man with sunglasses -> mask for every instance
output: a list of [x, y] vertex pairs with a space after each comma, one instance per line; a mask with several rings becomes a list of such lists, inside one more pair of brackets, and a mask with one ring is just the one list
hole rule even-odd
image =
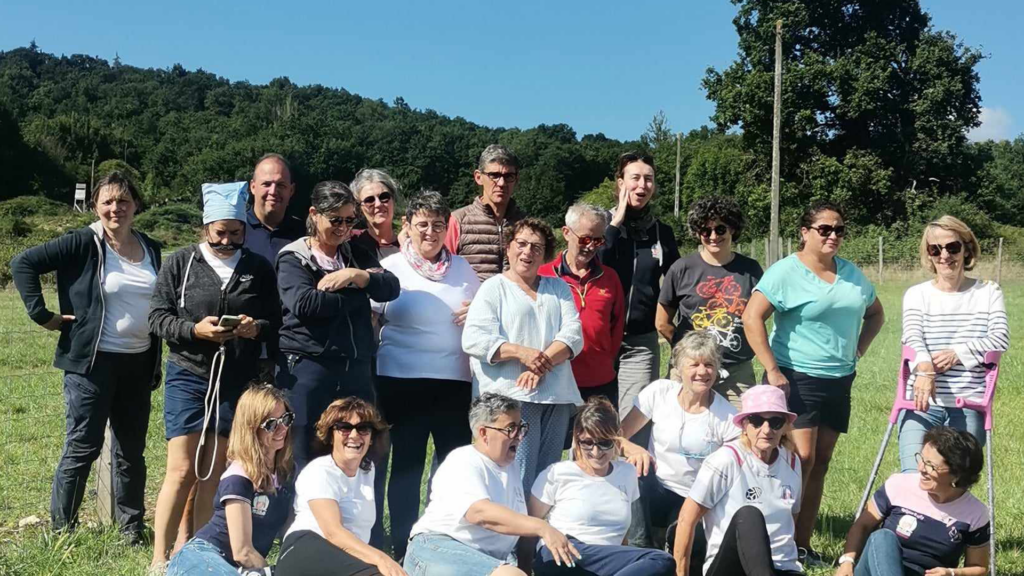
[[445, 240], [445, 245], [451, 253], [463, 256], [475, 270], [481, 282], [503, 271], [506, 265], [503, 236], [505, 230], [526, 216], [514, 203], [512, 196], [519, 177], [520, 160], [511, 150], [502, 145], [492, 144], [483, 151], [478, 160], [478, 166], [474, 173], [474, 180], [481, 189], [481, 195], [470, 204], [454, 211], [451, 215]]
[[591, 204], [578, 203], [568, 209], [562, 231], [568, 247], [556, 259], [542, 266], [538, 273], [543, 276], [560, 278], [570, 286], [582, 325], [584, 340], [583, 350], [571, 360], [571, 367], [583, 400], [599, 395], [605, 396], [617, 409], [618, 399], [618, 387], [616, 378], [615, 359], [622, 341], [625, 321], [625, 305], [622, 287], [616, 272], [595, 257], [599, 248], [604, 244], [604, 235], [608, 222], [608, 212]]

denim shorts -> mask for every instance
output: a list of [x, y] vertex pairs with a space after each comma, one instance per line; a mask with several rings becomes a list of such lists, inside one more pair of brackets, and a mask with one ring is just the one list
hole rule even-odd
[[[164, 391], [164, 405], [165, 437], [168, 441], [173, 438], [201, 432], [203, 427], [204, 413], [204, 403], [209, 383], [207, 378], [199, 376], [168, 360], [166, 364], [166, 373]], [[217, 434], [225, 438], [229, 436], [235, 408], [243, 390], [241, 386], [227, 384], [222, 382], [220, 390], [220, 402], [217, 413], [213, 414], [207, 430], [213, 431], [216, 427]], [[216, 421], [218, 413], [220, 422]]]
[[167, 569], [166, 576], [189, 576], [199, 574], [207, 576], [238, 576], [238, 570], [229, 563], [215, 546], [199, 538], [194, 538], [187, 543], [172, 557]]
[[508, 561], [502, 561], [443, 534], [424, 533], [414, 536], [409, 542], [403, 565], [409, 576], [486, 576], [502, 565], [512, 563]]

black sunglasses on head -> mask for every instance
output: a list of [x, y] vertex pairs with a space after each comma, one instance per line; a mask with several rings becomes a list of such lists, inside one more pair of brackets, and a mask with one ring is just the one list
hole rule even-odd
[[779, 430], [787, 423], [787, 418], [783, 416], [775, 416], [768, 418], [766, 418], [760, 415], [755, 414], [748, 416], [747, 421], [756, 428], [761, 428], [765, 422], [768, 422], [769, 426], [772, 430]]
[[941, 255], [943, 248], [950, 256], [959, 254], [963, 248], [963, 244], [959, 241], [954, 241], [944, 245], [936, 244], [928, 244], [926, 248], [928, 255], [932, 257], [938, 257]]
[[271, 434], [275, 433], [280, 426], [290, 427], [293, 423], [295, 418], [295, 413], [290, 411], [284, 413], [281, 417], [277, 418], [272, 417], [267, 419], [262, 423], [260, 424], [260, 428]]

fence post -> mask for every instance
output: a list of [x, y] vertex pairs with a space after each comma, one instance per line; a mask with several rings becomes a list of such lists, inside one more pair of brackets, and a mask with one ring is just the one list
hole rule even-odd
[[112, 432], [109, 423], [105, 426], [104, 443], [97, 464], [97, 508], [98, 518], [101, 524], [106, 525], [113, 524], [115, 520], [114, 477], [114, 454], [112, 450]]
[[995, 280], [996, 284], [1000, 284], [1001, 276], [1001, 264], [1003, 249], [1003, 240], [1004, 240], [1001, 236], [999, 239], [997, 257], [996, 279]]
[[883, 284], [883, 237], [880, 236], [878, 239], [878, 264], [879, 284]]
[[787, 256], [792, 255], [791, 239], [787, 237], [786, 246], [786, 252]]
[[770, 236], [766, 236], [764, 240], [765, 268], [766, 269], [771, 266], [772, 263], [770, 257]]

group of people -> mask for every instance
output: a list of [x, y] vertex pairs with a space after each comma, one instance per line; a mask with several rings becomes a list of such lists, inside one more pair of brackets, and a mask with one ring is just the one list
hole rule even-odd
[[[849, 425], [856, 366], [885, 322], [882, 306], [864, 273], [837, 255], [847, 230], [840, 207], [816, 202], [800, 219], [800, 250], [765, 270], [733, 248], [745, 229], [745, 215], [728, 197], [703, 198], [692, 206], [685, 223], [701, 247], [682, 258], [671, 227], [657, 218], [650, 203], [656, 192], [654, 161], [645, 154], [622, 154], [615, 175], [619, 195], [611, 212], [585, 203], [569, 207], [561, 233], [567, 247], [559, 253], [551, 226], [522, 212], [513, 199], [521, 165], [512, 150], [496, 144], [484, 149], [473, 175], [481, 196], [452, 212], [441, 194], [429, 190], [404, 198], [404, 214], [396, 214], [400, 187], [384, 170], [362, 169], [350, 185], [330, 180], [314, 185], [305, 222], [285, 212], [296, 191], [287, 160], [273, 153], [259, 159], [249, 182], [203, 185], [203, 226], [198, 242], [163, 258], [158, 244], [132, 227], [143, 200], [130, 180], [114, 172], [91, 191], [97, 223], [20, 253], [11, 269], [31, 319], [59, 333], [54, 366], [63, 370], [68, 433], [52, 487], [51, 517], [54, 528], [73, 528], [108, 419], [113, 432], [117, 523], [133, 540], [144, 541], [145, 446], [151, 393], [163, 382], [167, 467], [155, 511], [152, 571], [173, 574], [269, 573], [266, 555], [280, 536], [278, 575], [590, 574], [627, 576], [646, 574], [783, 575], [826, 563], [810, 544], [834, 447]], [[999, 286], [967, 277], [981, 251], [973, 232], [952, 215], [927, 224], [921, 240], [921, 264], [936, 277], [906, 291], [902, 341], [917, 351], [910, 388], [916, 407], [900, 421], [901, 472], [889, 478], [851, 529], [836, 574], [984, 574], [988, 533], [986, 507], [968, 492], [982, 469], [982, 423], [971, 410], [956, 408], [957, 398], [979, 399], [984, 389], [984, 354], [1009, 347], [1005, 307]], [[56, 270], [59, 313], [47, 308], [40, 277]], [[669, 374], [661, 374], [659, 336], [672, 344]], [[384, 553], [383, 500], [388, 499], [392, 555]], [[429, 499], [421, 516], [420, 486], [430, 466]], [[755, 356], [766, 372], [757, 386], [752, 363]]]

